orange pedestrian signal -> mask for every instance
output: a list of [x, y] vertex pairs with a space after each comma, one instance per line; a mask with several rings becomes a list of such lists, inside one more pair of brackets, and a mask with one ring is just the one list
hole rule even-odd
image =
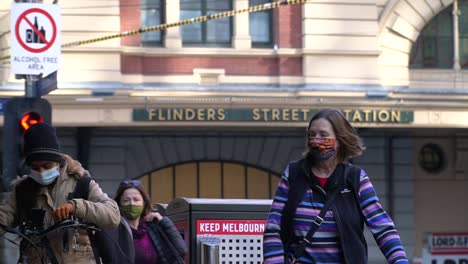
[[21, 117], [20, 124], [23, 131], [24, 131], [28, 130], [31, 126], [37, 123], [41, 123], [44, 122], [44, 118], [39, 114], [35, 112], [28, 112]]

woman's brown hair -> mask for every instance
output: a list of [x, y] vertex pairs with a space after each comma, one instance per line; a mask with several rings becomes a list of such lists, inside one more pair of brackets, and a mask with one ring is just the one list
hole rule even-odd
[[[338, 150], [337, 157], [340, 162], [346, 161], [350, 159], [361, 155], [366, 148], [363, 143], [361, 139], [347, 120], [340, 110], [336, 109], [322, 109], [315, 114], [310, 121], [307, 129], [307, 133], [308, 134], [311, 124], [316, 120], [320, 119], [324, 119], [328, 121], [332, 126], [338, 142], [340, 146]], [[309, 157], [309, 139], [307, 135], [306, 139], [306, 147], [305, 158]]]
[[133, 188], [139, 191], [143, 199], [144, 205], [144, 209], [142, 214], [143, 218], [145, 216], [152, 211], [152, 203], [148, 195], [143, 189], [140, 181], [138, 180], [128, 180], [126, 181], [122, 181], [119, 185], [119, 187], [114, 198], [120, 208], [122, 206], [121, 205], [120, 201], [123, 194], [127, 189]]

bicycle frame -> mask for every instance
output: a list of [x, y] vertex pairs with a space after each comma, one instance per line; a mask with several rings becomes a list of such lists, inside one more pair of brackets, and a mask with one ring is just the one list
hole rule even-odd
[[99, 231], [100, 229], [94, 226], [87, 224], [82, 223], [74, 216], [70, 216], [70, 218], [57, 223], [45, 229], [23, 225], [20, 226], [19, 230], [0, 224], [0, 228], [4, 229], [6, 232], [18, 235], [22, 239], [19, 245], [15, 242], [3, 236], [7, 240], [16, 245], [19, 246], [20, 251], [18, 263], [25, 264], [29, 264], [29, 260], [25, 253], [27, 248], [28, 249], [32, 247], [37, 250], [45, 250], [46, 254], [44, 258], [47, 264], [58, 264], [55, 256], [50, 248], [49, 242], [47, 236], [50, 232], [66, 229], [80, 229], [88, 231]]

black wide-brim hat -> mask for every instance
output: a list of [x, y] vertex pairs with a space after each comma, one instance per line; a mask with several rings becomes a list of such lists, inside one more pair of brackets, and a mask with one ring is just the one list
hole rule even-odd
[[24, 145], [23, 149], [25, 157], [25, 161], [28, 166], [34, 161], [50, 161], [59, 162], [63, 159], [63, 155], [60, 151], [60, 148], [57, 136], [54, 128], [45, 123], [38, 123], [31, 126], [25, 133], [23, 137], [24, 141]]

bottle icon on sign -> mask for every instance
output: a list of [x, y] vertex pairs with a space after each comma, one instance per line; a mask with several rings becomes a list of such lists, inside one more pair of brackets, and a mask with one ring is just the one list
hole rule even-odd
[[46, 35], [46, 33], [43, 27], [41, 25], [41, 30], [39, 31], [40, 33], [43, 37], [43, 39], [41, 38], [39, 38], [39, 43], [44, 43], [42, 44], [46, 43], [42, 40], [45, 39]]
[[40, 39], [38, 35], [37, 34], [38, 28], [39, 30], [37, 18], [36, 16], [34, 19], [34, 26], [36, 30], [34, 30], [34, 32], [33, 39], [34, 43], [39, 43], [39, 39]]
[[[38, 22], [37, 17], [34, 17], [34, 28], [32, 29], [27, 29], [26, 32], [26, 43], [39, 43], [43, 44], [45, 43], [44, 41], [46, 37], [46, 32], [43, 27], [43, 26], [40, 27], [40, 31]], [[40, 34], [41, 36], [38, 35]]]
[[33, 36], [34, 33], [32, 29], [27, 29], [26, 32], [26, 43], [33, 43], [33, 38], [34, 34]]

